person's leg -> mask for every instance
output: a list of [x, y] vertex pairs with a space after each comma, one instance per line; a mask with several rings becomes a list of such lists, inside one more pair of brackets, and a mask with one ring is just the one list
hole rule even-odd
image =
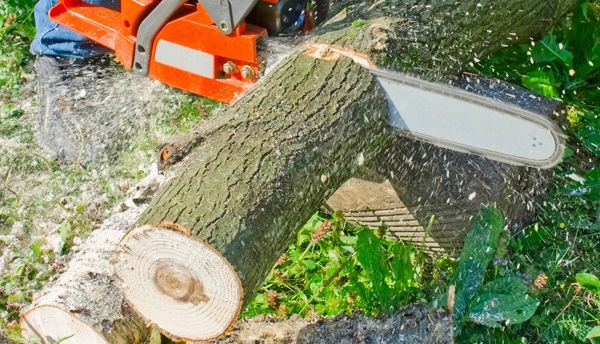
[[[39, 0], [35, 7], [34, 15], [36, 28], [37, 32], [31, 45], [31, 49], [32, 53], [39, 55], [58, 56], [72, 58], [85, 58], [106, 53], [107, 49], [68, 29], [52, 21], [48, 16], [48, 12], [52, 6], [56, 4], [57, 0]], [[120, 0], [87, 0], [88, 3], [95, 4], [114, 9], [118, 9]]]

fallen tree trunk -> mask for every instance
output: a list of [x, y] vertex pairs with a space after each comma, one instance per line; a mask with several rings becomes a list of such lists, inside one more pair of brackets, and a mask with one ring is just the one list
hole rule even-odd
[[[114, 264], [121, 287], [129, 304], [146, 320], [157, 325], [163, 333], [175, 339], [206, 340], [220, 336], [232, 325], [244, 304], [248, 302], [298, 229], [324, 201], [367, 160], [375, 158], [393, 140], [386, 125], [387, 105], [381, 89], [371, 74], [348, 59], [331, 51], [316, 51], [309, 47], [286, 58], [277, 69], [238, 102], [221, 113], [210, 124], [209, 136], [195, 141], [197, 145], [174, 177], [162, 188], [139, 220], [138, 225], [123, 238]], [[528, 37], [546, 28], [574, 2], [567, 0], [550, 3], [543, 1], [470, 1], [410, 2], [390, 1], [354, 5], [346, 17], [329, 24], [313, 37], [311, 41], [370, 54], [371, 58], [388, 68], [406, 70], [430, 79], [444, 80], [454, 75], [470, 61], [484, 56], [508, 42]]]

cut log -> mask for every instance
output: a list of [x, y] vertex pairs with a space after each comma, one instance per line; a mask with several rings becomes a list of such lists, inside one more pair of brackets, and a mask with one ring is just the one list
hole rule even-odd
[[55, 282], [45, 288], [29, 307], [21, 315], [21, 325], [26, 337], [36, 337], [44, 343], [53, 343], [63, 338], [68, 343], [88, 343], [92, 344], [109, 343], [144, 343], [150, 332], [146, 324], [133, 314], [123, 301], [122, 294], [118, 292], [109, 261], [119, 240], [129, 226], [131, 226], [144, 208], [131, 208], [131, 209], [113, 216], [100, 228], [93, 232], [69, 263], [66, 272], [59, 276]]
[[[386, 124], [387, 106], [383, 92], [372, 75], [348, 58], [326, 51], [316, 54], [310, 48], [292, 53], [249, 93], [210, 122], [210, 136], [193, 141], [196, 145], [173, 178], [161, 189], [137, 224], [120, 243], [114, 262], [120, 286], [129, 304], [144, 319], [157, 325], [163, 333], [175, 339], [195, 341], [212, 339], [226, 331], [236, 319], [239, 311], [251, 298], [298, 229], [340, 185], [353, 175], [363, 163], [379, 156], [394, 140]], [[449, 79], [475, 57], [480, 58], [515, 38], [526, 38], [546, 28], [574, 2], [570, 0], [554, 1], [551, 6], [547, 1], [438, 1], [391, 1], [356, 3], [345, 17], [337, 19], [315, 34], [311, 41], [370, 54], [372, 59], [392, 69], [404, 69], [430, 79]]]

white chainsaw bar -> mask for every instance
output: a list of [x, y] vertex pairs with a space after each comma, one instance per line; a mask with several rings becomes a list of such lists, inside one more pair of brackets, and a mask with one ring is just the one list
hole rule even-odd
[[483, 156], [490, 159], [506, 163], [541, 168], [550, 168], [559, 163], [564, 151], [564, 138], [558, 126], [546, 117], [503, 102], [471, 93], [458, 88], [429, 82], [402, 74], [368, 67], [385, 90], [388, 101], [390, 125], [401, 130], [401, 133], [444, 148]]
[[323, 59], [336, 59], [339, 55], [349, 57], [372, 73], [385, 91], [389, 107], [389, 124], [399, 129], [399, 133], [437, 146], [456, 151], [473, 154], [509, 164], [541, 168], [549, 168], [559, 164], [565, 148], [564, 137], [559, 127], [544, 115], [534, 113], [512, 105], [465, 91], [456, 87], [426, 81], [400, 73], [381, 69], [375, 66], [365, 55], [339, 47], [324, 44], [312, 43], [306, 49], [306, 54]]

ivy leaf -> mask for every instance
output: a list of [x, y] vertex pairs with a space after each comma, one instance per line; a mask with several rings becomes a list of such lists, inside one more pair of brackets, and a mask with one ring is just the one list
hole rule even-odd
[[524, 86], [541, 94], [545, 96], [555, 98], [559, 97], [559, 93], [558, 88], [560, 87], [560, 83], [556, 81], [553, 74], [548, 72], [540, 71], [532, 71], [523, 76], [521, 80]]
[[[539, 304], [539, 301], [525, 293], [518, 291], [510, 291], [509, 288], [516, 288], [521, 291], [521, 287], [517, 287], [514, 283], [515, 278], [502, 278], [499, 284], [510, 283], [497, 292], [487, 292], [483, 293], [473, 300], [469, 308], [468, 319], [479, 324], [490, 327], [501, 327], [510, 324], [515, 324], [524, 322], [533, 316]], [[517, 283], [523, 284], [519, 280]]]

